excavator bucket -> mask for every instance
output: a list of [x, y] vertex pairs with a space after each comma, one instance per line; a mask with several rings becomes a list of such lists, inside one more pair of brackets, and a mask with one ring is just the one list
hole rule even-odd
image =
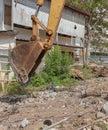
[[22, 86], [26, 86], [30, 80], [30, 77], [34, 74], [35, 70], [38, 66], [40, 64], [41, 60], [45, 53], [45, 50], [44, 50], [42, 42], [38, 42], [37, 41], [30, 43], [26, 43], [19, 45], [14, 48], [10, 50], [9, 55], [9, 60], [12, 68], [15, 73], [17, 78], [18, 78], [18, 80], [21, 85]]

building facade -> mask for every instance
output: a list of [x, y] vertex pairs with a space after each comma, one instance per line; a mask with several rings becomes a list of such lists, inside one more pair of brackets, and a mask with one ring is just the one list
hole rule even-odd
[[[32, 31], [31, 32], [32, 26], [31, 15], [35, 13], [36, 5], [36, 0], [19, 0], [17, 5], [15, 8], [15, 4], [14, 0], [1, 0], [0, 3], [0, 31], [15, 30], [19, 33], [18, 34], [16, 37], [17, 40], [29, 41], [30, 37], [31, 37]], [[55, 43], [62, 45], [71, 47], [71, 46], [75, 47], [76, 46], [82, 47], [83, 46], [82, 39], [84, 39], [85, 31], [85, 18], [91, 16], [88, 13], [76, 8], [72, 5], [68, 4], [65, 4], [65, 7], [62, 13], [62, 17], [58, 28], [55, 40]], [[50, 0], [45, 0], [45, 3], [43, 7], [41, 7], [40, 11], [38, 16], [39, 20], [47, 26], [49, 13], [50, 7]], [[40, 28], [39, 27], [40, 36], [43, 40], [45, 38], [45, 34], [43, 30]]]
[[[11, 45], [12, 46], [14, 46], [18, 44], [22, 44], [25, 42], [29, 42], [29, 40], [32, 34], [32, 26], [31, 15], [35, 13], [36, 9], [36, 0], [18, 0], [17, 6], [15, 8], [15, 1], [13, 0], [0, 0], [0, 46], [6, 46], [8, 47], [10, 43], [10, 39], [12, 40]], [[62, 13], [62, 17], [57, 31], [54, 43], [54, 45], [58, 44], [61, 48], [62, 52], [66, 50], [71, 52], [75, 49], [79, 50], [83, 48], [83, 44], [85, 33], [85, 20], [90, 17], [90, 14], [71, 5], [67, 3], [66, 3]], [[45, 2], [44, 6], [42, 6], [38, 15], [39, 20], [47, 26], [49, 13], [50, 9], [50, 4], [51, 0], [45, 0]], [[40, 26], [39, 29], [40, 38], [43, 40], [45, 39], [45, 32]], [[8, 33], [11, 29], [12, 34], [11, 32], [10, 35], [8, 35], [7, 31]], [[9, 44], [4, 44], [4, 41]], [[5, 35], [2, 33], [3, 31], [5, 34]], [[14, 32], [14, 36], [13, 34]]]

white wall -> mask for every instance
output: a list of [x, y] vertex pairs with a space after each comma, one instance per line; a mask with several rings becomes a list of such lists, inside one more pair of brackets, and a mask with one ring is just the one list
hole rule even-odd
[[[84, 38], [85, 31], [85, 27], [84, 26], [70, 21], [63, 19], [61, 19], [58, 29], [58, 32], [62, 34], [71, 35], [69, 36], [74, 36], [82, 38]], [[74, 27], [75, 26], [78, 28], [74, 29]]]
[[[25, 6], [21, 4], [17, 4], [17, 5], [16, 9], [14, 6], [14, 17], [13, 22], [17, 24], [26, 26], [31, 27], [32, 25], [31, 19], [31, 15], [35, 13], [35, 10], [32, 8]], [[82, 38], [84, 38], [85, 30], [85, 29], [84, 25], [82, 25], [66, 20], [62, 18], [59, 25], [58, 30], [58, 32], [62, 34], [66, 34], [72, 36], [76, 36]], [[40, 11], [38, 16], [39, 20], [45, 24], [47, 27], [48, 18], [48, 14]], [[75, 31], [74, 27], [76, 24], [77, 29]]]
[[[5, 25], [4, 22], [4, 16], [5, 14], [4, 15], [5, 9], [4, 11], [5, 7], [4, 9], [5, 3], [7, 5], [11, 5], [12, 7], [12, 0], [0, 0], [0, 31], [12, 30], [12, 24], [10, 25]], [[11, 13], [13, 12], [11, 9]], [[12, 15], [13, 14], [11, 14], [11, 15]], [[11, 18], [12, 20], [12, 17]]]
[[9, 47], [9, 43], [13, 48], [15, 46], [16, 42], [15, 38], [10, 36], [0, 36], [0, 47]]
[[[14, 37], [8, 36], [1, 36], [0, 39], [0, 55], [4, 55], [5, 56], [0, 56], [0, 61], [2, 68], [2, 70], [6, 70], [7, 69], [6, 65], [8, 64], [8, 52], [9, 44], [10, 44], [12, 48], [16, 45], [16, 41]], [[13, 71], [12, 73], [11, 71], [9, 74], [9, 80], [11, 80], [14, 75]], [[4, 79], [5, 73], [6, 72], [2, 72], [2, 79]], [[6, 63], [1, 63], [1, 62], [5, 62]]]

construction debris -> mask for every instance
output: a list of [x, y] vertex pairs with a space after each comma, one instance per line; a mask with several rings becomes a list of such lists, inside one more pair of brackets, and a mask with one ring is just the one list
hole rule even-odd
[[29, 123], [29, 122], [26, 118], [21, 122], [20, 127], [21, 128], [22, 128], [26, 127]]
[[[44, 91], [39, 91], [37, 92], [37, 96], [34, 98], [29, 95], [30, 96], [22, 95], [4, 95], [4, 96], [0, 98], [0, 129], [2, 130], [3, 127], [7, 129], [15, 130], [19, 129], [30, 130], [44, 130], [42, 129], [48, 130], [46, 129], [53, 130], [92, 130], [105, 130], [108, 125], [108, 78], [96, 78], [94, 79], [85, 81], [81, 81], [81, 83], [77, 86], [68, 90], [60, 91], [59, 90], [55, 91], [48, 90]], [[57, 122], [54, 124], [52, 123]]]
[[79, 70], [77, 69], [71, 69], [69, 73], [71, 77], [82, 80], [84, 79], [83, 73]]
[[100, 77], [108, 77], [108, 67], [98, 65], [94, 64], [96, 65], [91, 65], [92, 70], [95, 72], [97, 72], [97, 76]]

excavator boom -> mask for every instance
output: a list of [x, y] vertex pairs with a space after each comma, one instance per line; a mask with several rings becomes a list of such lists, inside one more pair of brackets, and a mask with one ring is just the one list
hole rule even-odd
[[[43, 23], [41, 23], [37, 16], [39, 11], [39, 8], [44, 4], [44, 0], [38, 0], [37, 4], [38, 6], [37, 11], [36, 9], [36, 14], [31, 16], [32, 22], [33, 32], [32, 36], [30, 40], [30, 43], [27, 43], [21, 44], [10, 50], [9, 55], [9, 60], [12, 68], [15, 73], [18, 80], [21, 85], [22, 86], [26, 86], [30, 80], [31, 76], [33, 76], [35, 72], [36, 69], [41, 62], [42, 59], [46, 52], [52, 47], [54, 41], [55, 35], [59, 24], [60, 18], [61, 20], [61, 15], [65, 2], [65, 0], [59, 0], [59, 3], [58, 0], [51, 0], [51, 3], [49, 16], [47, 28]], [[38, 25], [40, 25], [46, 32], [46, 37], [44, 41], [41, 41], [38, 34]]]

